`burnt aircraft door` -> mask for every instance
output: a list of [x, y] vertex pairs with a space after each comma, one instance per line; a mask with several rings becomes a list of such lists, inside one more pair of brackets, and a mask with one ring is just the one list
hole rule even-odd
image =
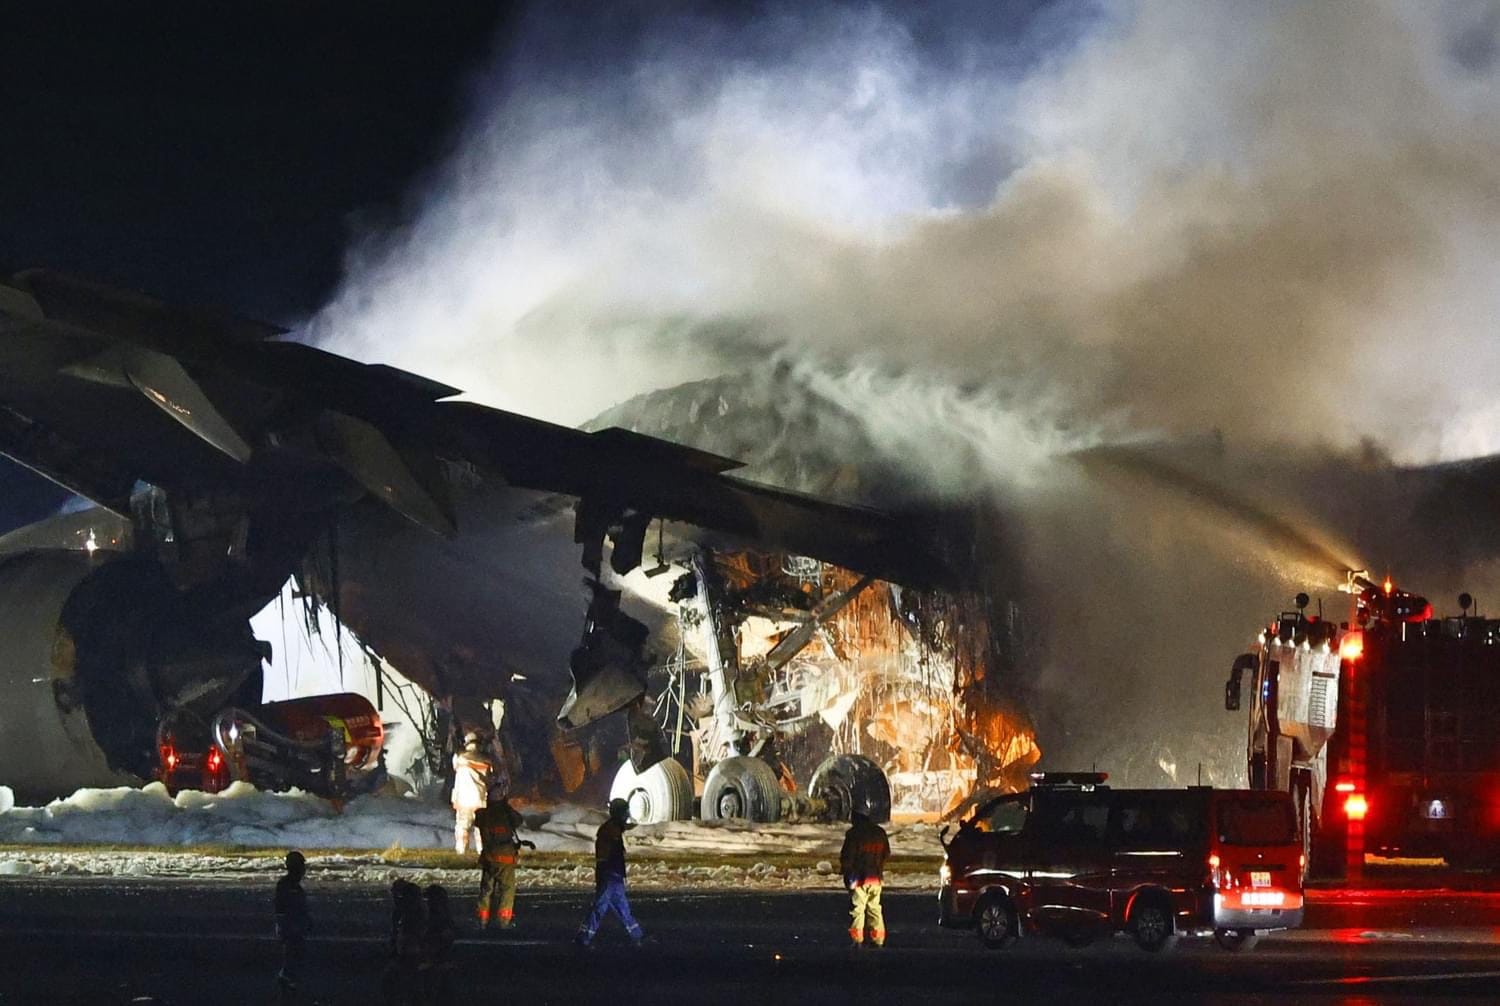
[[1047, 929], [1064, 933], [1086, 932], [1106, 926], [1110, 918], [1110, 854], [1105, 840], [1110, 804], [1108, 791], [1038, 793], [1027, 831], [1034, 839], [1035, 856], [1030, 872], [1035, 922]]

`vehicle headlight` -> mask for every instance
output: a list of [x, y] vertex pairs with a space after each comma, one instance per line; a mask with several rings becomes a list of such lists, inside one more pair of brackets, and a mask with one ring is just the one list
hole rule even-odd
[[940, 866], [939, 875], [940, 883], [945, 886], [949, 884], [951, 880], [951, 871], [949, 863], [945, 862]]

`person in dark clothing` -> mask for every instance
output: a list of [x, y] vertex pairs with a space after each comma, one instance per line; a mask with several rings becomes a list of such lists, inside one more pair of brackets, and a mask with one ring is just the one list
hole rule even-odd
[[306, 858], [300, 851], [291, 850], [285, 856], [285, 873], [277, 882], [273, 903], [276, 933], [282, 945], [283, 959], [281, 968], [277, 975], [277, 988], [280, 1001], [287, 1003], [295, 1001], [302, 970], [306, 940], [310, 927], [310, 920], [305, 893], [301, 885], [306, 869]]
[[848, 934], [855, 947], [863, 944], [867, 927], [870, 941], [876, 948], [884, 945], [886, 934], [881, 903], [883, 868], [891, 852], [886, 832], [863, 812], [856, 811], [851, 816], [851, 825], [846, 833], [840, 855], [841, 870], [846, 887], [851, 896], [851, 922]]
[[575, 941], [581, 948], [590, 946], [604, 918], [612, 911], [617, 912], [634, 945], [640, 946], [644, 939], [644, 933], [632, 914], [625, 888], [626, 865], [623, 832], [635, 826], [628, 821], [629, 805], [625, 800], [616, 798], [609, 803], [609, 818], [600, 827], [596, 835], [596, 897], [592, 908], [577, 934]]
[[392, 883], [391, 891], [393, 904], [390, 943], [391, 959], [384, 972], [382, 983], [382, 999], [389, 1006], [407, 1006], [419, 1003], [422, 992], [422, 972], [427, 936], [427, 918], [421, 889], [407, 881], [399, 879]]
[[451, 915], [447, 891], [443, 886], [434, 884], [424, 889], [427, 911], [426, 937], [424, 951], [424, 1001], [431, 1006], [451, 1006], [455, 1001], [452, 955], [452, 950], [457, 934]]
[[493, 918], [503, 930], [513, 926], [518, 850], [523, 846], [535, 849], [534, 843], [520, 838], [517, 830], [524, 824], [521, 816], [511, 807], [503, 794], [498, 789], [491, 792], [487, 805], [477, 812], [474, 823], [481, 835], [481, 889], [475, 911], [476, 923], [480, 929], [486, 928]]

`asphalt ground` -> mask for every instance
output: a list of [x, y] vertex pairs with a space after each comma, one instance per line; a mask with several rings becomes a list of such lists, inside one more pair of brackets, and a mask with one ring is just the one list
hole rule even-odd
[[[632, 902], [652, 941], [637, 951], [611, 920], [591, 950], [579, 951], [570, 940], [591, 896], [587, 890], [521, 892], [516, 932], [464, 932], [454, 952], [460, 1003], [828, 1003], [1020, 1001], [1083, 1004], [1121, 1002], [1500, 1002], [1500, 892], [1364, 889], [1313, 892], [1303, 930], [1266, 937], [1252, 953], [1228, 953], [1206, 940], [1183, 940], [1174, 952], [1152, 956], [1123, 936], [1075, 949], [1051, 939], [1027, 939], [1005, 951], [985, 951], [971, 932], [937, 928], [934, 895], [887, 892], [888, 947], [854, 951], [845, 946], [845, 896], [835, 887], [825, 892], [639, 892]], [[149, 993], [177, 1006], [270, 1003], [280, 949], [270, 932], [270, 879], [251, 878], [199, 881], [149, 879], [0, 877], [0, 1003], [127, 1003]], [[386, 890], [373, 884], [320, 883], [315, 873], [306, 884], [316, 927], [309, 949], [304, 1001], [340, 1004], [380, 1003], [389, 913]], [[455, 908], [467, 909], [469, 892], [455, 892]]]

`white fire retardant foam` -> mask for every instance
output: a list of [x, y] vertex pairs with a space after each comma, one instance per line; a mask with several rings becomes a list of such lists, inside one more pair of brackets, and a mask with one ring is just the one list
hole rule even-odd
[[[185, 790], [172, 797], [160, 782], [138, 788], [86, 789], [42, 807], [10, 807], [0, 814], [0, 843], [172, 846], [212, 845], [271, 847], [386, 849], [443, 849], [452, 844], [452, 810], [445, 806], [407, 797], [365, 795], [339, 809], [322, 799], [297, 790], [284, 793], [261, 792], [246, 782], [236, 782], [219, 794]], [[572, 850], [581, 847], [582, 839], [573, 826], [558, 835], [546, 830], [533, 836], [541, 848]]]
[[[219, 794], [183, 790], [173, 798], [159, 781], [138, 788], [86, 789], [42, 807], [13, 807], [0, 813], [0, 843], [42, 846], [113, 845], [159, 847], [210, 846], [327, 849], [448, 849], [452, 840], [452, 811], [448, 806], [409, 796], [363, 796], [340, 808], [305, 792], [265, 793], [238, 781]], [[631, 831], [631, 848], [648, 857], [665, 853], [706, 855], [811, 854], [825, 856], [838, 850], [846, 826], [839, 824], [680, 821], [639, 827]], [[596, 830], [605, 819], [602, 809], [571, 804], [519, 807], [526, 822], [522, 836], [535, 841], [540, 851], [591, 852]], [[935, 857], [941, 854], [935, 825], [914, 823], [887, 825], [893, 850], [902, 857]]]

